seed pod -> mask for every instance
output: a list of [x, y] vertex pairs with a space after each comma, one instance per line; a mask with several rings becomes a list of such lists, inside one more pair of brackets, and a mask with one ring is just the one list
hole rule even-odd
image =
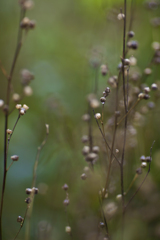
[[29, 18], [25, 17], [24, 17], [21, 22], [20, 25], [21, 28], [24, 29], [28, 28], [30, 23], [30, 22]]
[[82, 120], [85, 121], [89, 121], [90, 119], [90, 115], [89, 114], [85, 114], [82, 116]]
[[66, 226], [65, 228], [65, 232], [69, 234], [71, 233], [71, 227], [70, 226]]
[[68, 206], [70, 202], [70, 200], [68, 198], [63, 201], [64, 206]]
[[146, 94], [144, 96], [145, 101], [146, 99], [147, 101], [150, 97], [150, 95]]
[[107, 73], [108, 72], [107, 65], [101, 65], [101, 72], [104, 77]]
[[100, 222], [99, 225], [101, 228], [104, 228], [105, 226], [104, 222]]
[[105, 103], [106, 99], [105, 97], [101, 97], [100, 100], [102, 103], [103, 105]]
[[21, 104], [17, 104], [16, 107], [16, 109], [19, 109], [17, 110], [21, 109], [22, 105]]
[[137, 169], [136, 172], [138, 175], [142, 174], [142, 170], [141, 167]]
[[25, 219], [20, 216], [17, 217], [17, 222], [22, 223], [24, 220]]
[[144, 155], [143, 154], [140, 158], [141, 162], [145, 162], [145, 158], [146, 159]]
[[95, 160], [97, 158], [97, 154], [92, 152], [88, 154], [85, 159], [87, 160], [85, 161], [90, 161], [88, 162]]
[[144, 99], [145, 94], [143, 93], [139, 93], [138, 95], [138, 99], [142, 99], [140, 100]]
[[31, 203], [31, 197], [30, 199], [29, 197], [25, 199], [25, 201], [27, 204]]
[[146, 68], [144, 71], [144, 74], [149, 75], [153, 72], [152, 71], [150, 68]]
[[4, 104], [4, 102], [1, 98], [0, 100], [0, 106], [1, 108]]
[[122, 194], [118, 194], [116, 197], [116, 198], [119, 202], [122, 198]]
[[147, 162], [151, 162], [151, 160], [152, 160], [150, 156], [146, 156], [145, 161]]
[[38, 188], [33, 187], [32, 190], [36, 196], [37, 193], [38, 194], [39, 191]]
[[149, 87], [145, 87], [144, 90], [144, 91], [147, 95], [150, 91], [150, 88]]
[[92, 149], [93, 153], [99, 153], [99, 149], [100, 150], [98, 146], [94, 146]]
[[17, 155], [12, 155], [11, 158], [13, 161], [18, 161], [19, 160], [19, 156]]
[[128, 34], [129, 39], [130, 38], [134, 37], [135, 33], [133, 31], [129, 31]]
[[90, 150], [90, 147], [88, 146], [84, 146], [82, 150], [82, 153], [84, 156], [88, 154]]
[[130, 60], [128, 59], [124, 59], [124, 65], [128, 65], [126, 66], [130, 65]]
[[27, 111], [29, 108], [26, 104], [23, 104], [23, 108]]
[[147, 164], [146, 162], [142, 162], [141, 164], [141, 168], [146, 168]]
[[12, 130], [8, 129], [6, 130], [7, 134], [12, 134]]
[[96, 113], [95, 116], [96, 119], [100, 119], [101, 118], [101, 114], [100, 113]]
[[111, 92], [109, 87], [108, 86], [105, 90], [106, 93], [109, 94], [111, 93], [109, 92]]
[[67, 184], [64, 184], [62, 187], [63, 190], [67, 191], [68, 189], [69, 188]]
[[81, 142], [82, 141], [84, 143], [88, 142], [89, 141], [89, 137], [86, 135], [82, 136]]
[[30, 195], [32, 191], [32, 189], [30, 188], [26, 188], [26, 190], [25, 190], [27, 195]]
[[27, 111], [23, 108], [21, 108], [20, 111], [20, 115], [24, 115], [26, 112]]
[[86, 180], [87, 176], [84, 172], [81, 176], [82, 181], [83, 180]]
[[117, 19], [120, 20], [124, 19], [125, 17], [126, 16], [122, 13], [120, 13], [117, 15]]
[[153, 90], [157, 90], [158, 88], [157, 84], [153, 83], [151, 86], [152, 91]]

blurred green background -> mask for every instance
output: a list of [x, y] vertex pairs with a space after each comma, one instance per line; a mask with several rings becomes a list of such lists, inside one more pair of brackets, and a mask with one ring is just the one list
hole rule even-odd
[[[52, 239], [58, 240], [71, 238], [65, 232], [65, 228], [68, 224], [63, 204], [65, 193], [62, 189], [64, 182], [69, 185], [70, 204], [68, 208], [69, 221], [73, 230], [73, 239], [96, 240], [96, 227], [99, 211], [98, 190], [99, 192], [98, 180], [101, 168], [99, 163], [95, 175], [83, 182], [80, 177], [86, 164], [81, 153], [83, 145], [81, 141], [82, 134], [87, 134], [86, 123], [81, 121], [81, 117], [87, 110], [86, 95], [93, 91], [95, 71], [91, 64], [98, 59], [102, 63], [107, 63], [109, 70], [113, 75], [117, 75], [117, 66], [122, 55], [122, 44], [123, 22], [117, 20], [117, 15], [123, 6], [123, 1], [110, 0], [80, 0], [42, 1], [34, 0], [35, 5], [32, 10], [27, 11], [26, 16], [36, 20], [36, 28], [28, 32], [15, 68], [13, 82], [15, 92], [21, 94], [22, 90], [20, 72], [24, 67], [34, 73], [35, 78], [31, 83], [33, 95], [29, 97], [25, 97], [22, 102], [28, 105], [29, 109], [26, 115], [21, 117], [11, 141], [8, 157], [8, 165], [10, 161], [10, 155], [17, 154], [21, 158], [15, 163], [8, 172], [3, 213], [3, 231], [4, 239], [13, 239], [20, 226], [16, 221], [18, 215], [24, 215], [26, 205], [24, 201], [26, 197], [25, 188], [31, 187], [34, 163], [37, 149], [45, 135], [45, 123], [50, 124], [50, 133], [47, 143], [41, 153], [37, 174], [37, 187], [44, 189], [35, 199], [31, 223], [31, 232], [30, 239]], [[159, 116], [160, 118], [159, 103], [158, 99], [156, 109], [147, 114], [147, 124], [143, 127], [137, 127], [138, 134], [137, 138], [138, 143], [137, 148], [130, 151], [127, 156], [132, 160], [127, 168], [126, 180], [126, 189], [133, 177], [135, 170], [138, 166], [139, 156], [143, 154], [149, 155], [150, 147], [153, 141], [156, 140], [153, 153], [153, 161], [151, 173], [141, 192], [136, 197], [126, 218], [125, 239], [146, 239], [160, 239], [160, 187], [159, 160], [160, 152], [159, 147], [160, 139]], [[154, 28], [150, 23], [150, 18], [159, 17], [160, 8], [150, 11], [145, 6], [144, 1], [136, 1], [134, 18], [132, 30], [136, 33], [135, 38], [139, 43], [139, 49], [133, 54], [138, 60], [138, 66], [141, 72], [148, 64], [153, 54], [151, 45], [154, 40], [160, 42], [160, 27]], [[9, 72], [15, 50], [20, 10], [18, 2], [9, 0], [0, 2], [0, 59], [5, 69]], [[113, 239], [119, 239], [120, 233], [121, 218], [120, 212], [109, 222], [109, 228]], [[0, 116], [0, 155], [1, 161], [0, 165], [1, 183], [3, 171], [3, 144], [4, 118], [2, 110]], [[153, 74], [147, 78], [147, 85], [160, 80], [160, 71], [159, 66], [153, 66]], [[98, 69], [99, 83], [98, 98], [102, 96], [102, 92], [107, 85], [108, 76], [103, 78]], [[0, 71], [0, 98], [5, 100], [7, 81]], [[115, 196], [120, 192], [119, 176], [115, 181], [116, 188], [108, 201], [115, 200]], [[95, 123], [94, 141], [103, 145], [102, 140]], [[9, 128], [12, 128], [17, 117], [17, 113], [15, 110], [9, 118]], [[131, 1], [127, 1], [127, 17], [130, 18], [130, 7]], [[17, 239], [24, 239], [25, 230], [24, 226]], [[135, 184], [133, 192], [139, 185]], [[99, 239], [104, 239], [101, 235]], [[127, 28], [129, 23], [128, 19]]]

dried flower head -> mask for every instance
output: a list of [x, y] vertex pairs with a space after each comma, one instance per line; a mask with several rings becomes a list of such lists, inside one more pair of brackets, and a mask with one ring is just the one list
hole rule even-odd
[[12, 134], [12, 130], [8, 129], [6, 130], [7, 134]]
[[24, 218], [20, 216], [17, 217], [17, 222], [22, 223], [24, 220]]
[[67, 184], [64, 184], [62, 187], [63, 190], [67, 191], [69, 187]]
[[16, 109], [19, 109], [17, 110], [21, 109], [22, 105], [21, 104], [17, 104], [16, 107]]
[[19, 160], [19, 156], [17, 155], [12, 155], [11, 158], [13, 161], [18, 161]]
[[101, 118], [101, 114], [100, 113], [96, 113], [95, 116], [96, 119], [100, 119]]
[[4, 102], [1, 98], [0, 100], [0, 106], [1, 108], [4, 104]]
[[86, 180], [87, 176], [84, 172], [81, 176], [82, 181], [83, 180]]

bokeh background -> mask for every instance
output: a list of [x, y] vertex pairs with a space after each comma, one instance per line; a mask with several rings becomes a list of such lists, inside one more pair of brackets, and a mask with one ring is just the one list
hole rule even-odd
[[[14, 163], [8, 173], [3, 214], [3, 231], [4, 239], [13, 239], [20, 226], [16, 220], [18, 215], [24, 215], [26, 205], [24, 201], [26, 197], [25, 188], [31, 187], [34, 163], [37, 149], [45, 135], [45, 123], [50, 125], [50, 133], [47, 143], [42, 150], [37, 172], [37, 186], [41, 190], [35, 199], [31, 223], [31, 230], [30, 239], [52, 239], [58, 240], [71, 238], [64, 230], [68, 224], [63, 204], [65, 193], [62, 189], [64, 183], [69, 184], [69, 191], [70, 203], [68, 207], [68, 216], [73, 233], [73, 239], [82, 239], [87, 240], [96, 239], [96, 229], [99, 213], [98, 188], [97, 180], [101, 174], [101, 166], [98, 162], [96, 174], [85, 181], [80, 178], [86, 163], [81, 153], [83, 145], [81, 141], [82, 134], [86, 134], [87, 128], [81, 117], [87, 110], [86, 95], [93, 91], [96, 70], [99, 76], [97, 97], [100, 97], [107, 84], [108, 76], [102, 77], [99, 70], [93, 68], [94, 62], [106, 63], [112, 75], [117, 75], [117, 66], [122, 55], [122, 44], [123, 22], [117, 20], [117, 15], [123, 6], [123, 1], [84, 0], [78, 1], [67, 0], [55, 1], [50, 0], [44, 1], [34, 0], [35, 5], [32, 10], [27, 11], [26, 16], [36, 20], [36, 28], [28, 32], [15, 68], [13, 82], [15, 92], [21, 95], [22, 91], [20, 71], [25, 68], [34, 73], [35, 78], [30, 85], [33, 90], [33, 95], [25, 98], [21, 101], [29, 106], [29, 110], [25, 116], [21, 117], [10, 144], [8, 160], [9, 165], [11, 155], [18, 154], [20, 158], [18, 162]], [[160, 238], [160, 174], [159, 149], [160, 137], [159, 116], [160, 118], [159, 99], [152, 97], [156, 102], [156, 108], [147, 113], [147, 124], [137, 127], [137, 147], [129, 151], [127, 157], [131, 160], [126, 169], [126, 189], [132, 179], [141, 155], [149, 155], [150, 147], [153, 141], [156, 140], [153, 151], [153, 161], [150, 175], [141, 190], [135, 198], [126, 217], [125, 240], [143, 239], [147, 240]], [[160, 7], [151, 10], [147, 8], [144, 1], [136, 1], [133, 28], [135, 32], [135, 38], [139, 43], [139, 49], [133, 54], [138, 60], [138, 66], [141, 73], [148, 64], [153, 54], [152, 41], [160, 42], [160, 26], [154, 27], [151, 23], [151, 18], [160, 17]], [[18, 1], [0, 1], [0, 59], [5, 69], [9, 71], [13, 58], [16, 41], [20, 11]], [[113, 239], [119, 239], [121, 226], [121, 216], [120, 211], [109, 222], [109, 229]], [[2, 184], [3, 164], [3, 143], [4, 121], [3, 110], [0, 114], [0, 180]], [[146, 82], [149, 86], [160, 79], [160, 70], [158, 64], [153, 69], [153, 74], [147, 78]], [[120, 203], [116, 203], [115, 196], [120, 193], [120, 179], [118, 175], [111, 196], [107, 202], [114, 201], [120, 209]], [[0, 71], [0, 98], [5, 100], [7, 81]], [[100, 134], [95, 123], [93, 123], [95, 131], [94, 136], [95, 143], [99, 142], [103, 145]], [[9, 118], [9, 128], [13, 128], [17, 115], [16, 109]], [[24, 225], [17, 239], [24, 239], [25, 229]], [[130, 15], [130, 7], [131, 1], [127, 1], [128, 19]], [[134, 192], [142, 178], [132, 187]], [[108, 106], [112, 108], [113, 101]], [[15, 105], [12, 101], [11, 106]]]

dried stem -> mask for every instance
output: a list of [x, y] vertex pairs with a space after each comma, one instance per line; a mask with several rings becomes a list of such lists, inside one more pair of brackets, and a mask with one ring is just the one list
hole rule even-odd
[[10, 95], [11, 85], [13, 74], [17, 60], [21, 48], [22, 34], [22, 30], [20, 27], [20, 23], [25, 14], [25, 10], [21, 9], [20, 19], [18, 29], [19, 29], [18, 32], [17, 43], [15, 52], [9, 75], [7, 79], [8, 79], [7, 89], [6, 98], [6, 106], [5, 119], [4, 136], [4, 166], [3, 175], [2, 192], [1, 198], [0, 213], [0, 240], [2, 240], [2, 214], [4, 198], [5, 188], [6, 184], [7, 168], [7, 133], [6, 131], [8, 127], [8, 119], [9, 111]]
[[[37, 149], [37, 152], [34, 166], [33, 171], [33, 177], [32, 184], [32, 188], [35, 187], [36, 184], [37, 170], [38, 165], [39, 161], [40, 153], [42, 149], [46, 143], [47, 139], [48, 139], [49, 131], [49, 126], [50, 125], [46, 124], [46, 134], [44, 139], [41, 144]], [[27, 216], [26, 230], [25, 239], [28, 240], [30, 237], [30, 221], [32, 213], [33, 206], [34, 200], [34, 192], [31, 197], [32, 198], [31, 201], [32, 199], [30, 206], [30, 208], [28, 212], [26, 218]]]

